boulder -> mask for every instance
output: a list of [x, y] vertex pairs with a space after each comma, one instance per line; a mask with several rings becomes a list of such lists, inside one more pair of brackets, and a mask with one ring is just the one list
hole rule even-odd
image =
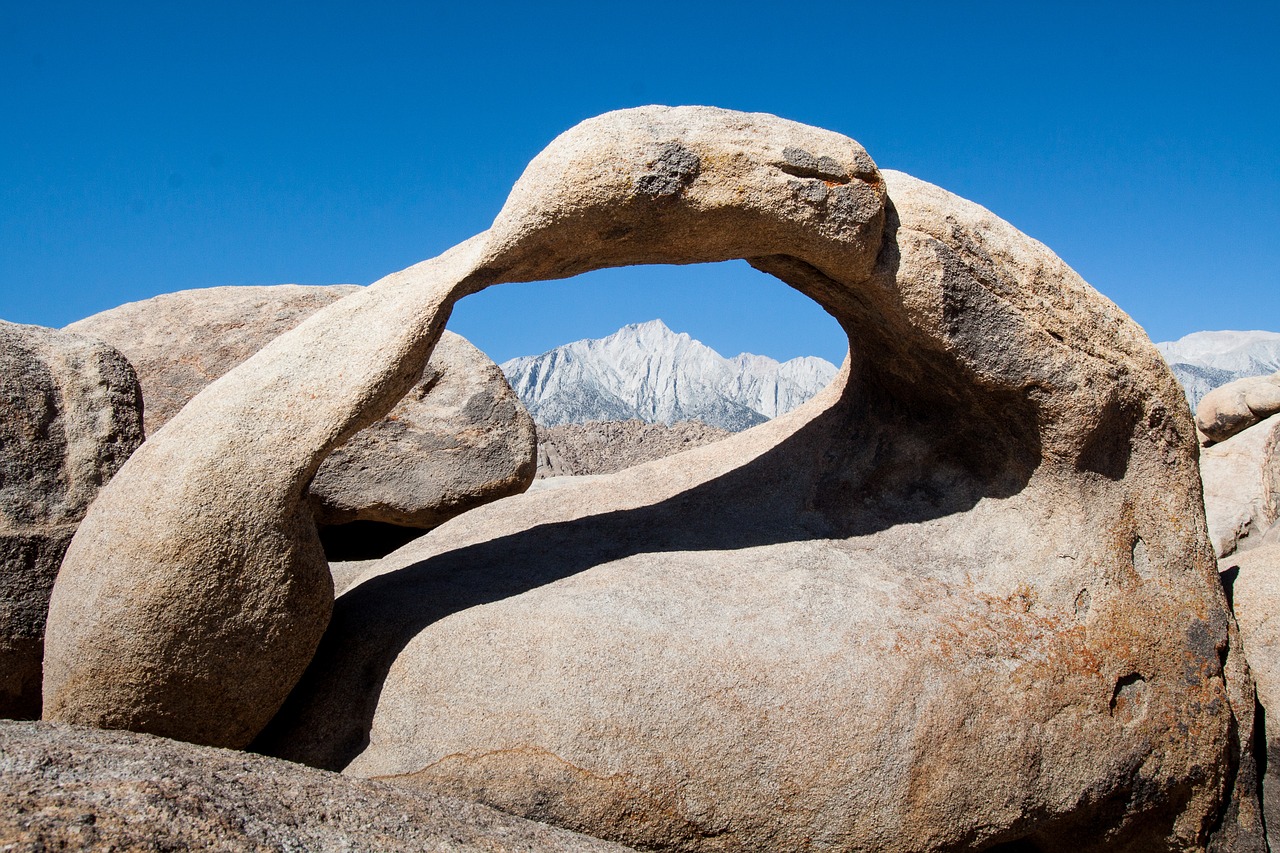
[[727, 430], [707, 425], [699, 421], [681, 421], [670, 425], [630, 420], [626, 421], [595, 421], [582, 424], [561, 424], [548, 427], [538, 426], [538, 478], [615, 473], [623, 469], [717, 441], [733, 434]]
[[151, 851], [191, 850], [406, 851], [526, 851], [536, 853], [625, 850], [619, 846], [513, 817], [484, 806], [447, 797], [415, 794], [383, 784], [354, 779], [260, 756], [186, 744], [150, 736], [53, 724], [0, 722], [0, 835], [8, 850]]
[[652, 107], [607, 114], [570, 129], [529, 164], [489, 231], [325, 308], [198, 395], [134, 456], [98, 499], [73, 541], [53, 595], [46, 666], [47, 716], [237, 742], [273, 709], [313, 653], [330, 611], [302, 491], [323, 456], [358, 427], [385, 412], [423, 366], [454, 302], [491, 284], [564, 277], [603, 266], [747, 259], [818, 301], [859, 344], [841, 377], [805, 408], [723, 441], [616, 473], [500, 501], [451, 520], [383, 562], [343, 594], [321, 649], [257, 748], [354, 774], [458, 793], [524, 815], [648, 849], [1111, 850], [1194, 849], [1251, 832], [1250, 770], [1240, 748], [1253, 705], [1203, 521], [1192, 420], [1171, 372], [1139, 328], [1045, 248], [978, 206], [904, 175], [881, 172], [853, 140], [770, 116], [703, 108]]
[[1219, 558], [1256, 545], [1280, 516], [1280, 417], [1272, 417], [1201, 450], [1200, 466], [1210, 538]]
[[[536, 467], [534, 426], [497, 366], [462, 337], [447, 331], [412, 387], [388, 414], [335, 449], [320, 467], [308, 491], [317, 522], [328, 525], [367, 521], [427, 529], [473, 507], [527, 489]], [[182, 291], [120, 306], [69, 325], [68, 330], [110, 343], [120, 349], [136, 367], [145, 396], [147, 434], [153, 434], [202, 389], [322, 307], [361, 289], [353, 285], [317, 286], [281, 285], [261, 287], [220, 287]]]
[[1248, 377], [1234, 381], [1208, 392], [1201, 400], [1196, 410], [1196, 421], [1198, 429], [1206, 439], [1205, 444], [1225, 440], [1256, 423], [1280, 412], [1280, 372], [1270, 375]]
[[1231, 591], [1233, 608], [1252, 675], [1256, 683], [1257, 700], [1264, 714], [1266, 741], [1258, 745], [1265, 756], [1265, 775], [1261, 781], [1263, 812], [1272, 849], [1280, 845], [1280, 541], [1273, 541], [1248, 551], [1234, 554], [1220, 562]]
[[141, 398], [134, 372], [123, 356], [105, 344], [55, 330], [0, 321], [0, 717], [36, 717], [40, 716], [41, 666], [48, 599], [69, 540], [101, 485], [108, 481], [143, 439]]

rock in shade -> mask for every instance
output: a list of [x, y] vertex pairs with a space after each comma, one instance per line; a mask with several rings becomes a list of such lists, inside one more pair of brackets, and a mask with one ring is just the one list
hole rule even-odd
[[123, 356], [105, 344], [56, 330], [0, 321], [0, 717], [38, 717], [40, 713], [41, 659], [49, 595], [68, 542], [102, 484], [109, 480], [142, 440], [142, 402], [134, 372]]
[[1196, 411], [1196, 426], [1209, 442], [1223, 441], [1256, 423], [1280, 412], [1280, 372], [1270, 375], [1249, 377], [1231, 382], [1207, 393], [1201, 400]]
[[[536, 466], [534, 425], [495, 364], [460, 336], [446, 332], [427, 366], [392, 411], [334, 450], [317, 472], [309, 490], [312, 507], [320, 524], [372, 521], [428, 529], [470, 508], [527, 489]], [[291, 329], [324, 306], [361, 289], [353, 285], [315, 286], [280, 285], [260, 287], [220, 287], [181, 291], [117, 307], [69, 325], [68, 330], [103, 340], [120, 349], [136, 367], [146, 400], [147, 433], [154, 433], [194, 396], [280, 334]]]
[[1210, 538], [1219, 557], [1256, 546], [1280, 516], [1280, 417], [1272, 417], [1253, 425], [1219, 443], [1203, 448], [1200, 455], [1200, 466]]
[[1266, 743], [1258, 745], [1265, 751], [1266, 774], [1261, 781], [1263, 812], [1273, 850], [1280, 844], [1280, 539], [1247, 551], [1234, 554], [1221, 561], [1225, 580], [1232, 592], [1232, 602], [1250, 669], [1256, 684], [1257, 698], [1266, 719]]
[[202, 850], [361, 851], [380, 853], [386, 851], [574, 853], [624, 851], [623, 847], [507, 815], [484, 806], [448, 797], [416, 794], [379, 783], [353, 779], [260, 756], [187, 744], [150, 736], [53, 724], [0, 722], [0, 836], [7, 850], [148, 851]]
[[310, 501], [318, 523], [341, 524], [353, 521], [376, 521], [417, 528], [432, 528], [472, 508], [528, 489], [536, 470], [536, 433], [533, 421], [511, 389], [500, 368], [462, 337], [447, 331], [441, 337], [421, 378], [389, 414], [334, 450], [321, 465], [310, 487]]
[[[745, 258], [819, 301], [859, 345], [843, 377], [797, 412], [711, 445], [621, 472], [511, 498], [457, 518], [410, 544], [346, 591], [310, 670], [258, 745], [281, 755], [401, 784], [460, 793], [514, 812], [645, 848], [669, 850], [948, 850], [1133, 851], [1259, 845], [1254, 771], [1247, 758], [1253, 696], [1206, 534], [1191, 414], [1169, 369], [1139, 327], [1044, 247], [978, 206], [904, 175], [880, 172], [852, 140], [771, 117], [698, 108], [645, 108], [592, 119], [560, 137], [529, 166], [490, 231], [378, 287], [323, 329], [372, 328], [374, 318], [410, 316], [429, 340], [435, 311], [492, 282], [568, 276], [601, 265]], [[301, 335], [237, 379], [259, 388], [303, 341]], [[245, 430], [248, 419], [238, 409], [222, 414], [217, 432]], [[384, 356], [408, 365], [410, 345], [397, 337]]]

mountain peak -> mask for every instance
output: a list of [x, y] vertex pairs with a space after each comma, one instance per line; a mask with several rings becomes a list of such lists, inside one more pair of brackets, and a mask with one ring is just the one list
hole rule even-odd
[[838, 370], [818, 357], [792, 361], [786, 370], [771, 358], [744, 353], [729, 360], [686, 333], [675, 333], [660, 319], [628, 325], [605, 338], [576, 341], [540, 355], [512, 359], [501, 366], [512, 386], [539, 424], [550, 426], [594, 420], [635, 420], [668, 424], [695, 419], [733, 431], [742, 430], [796, 407], [828, 384]]

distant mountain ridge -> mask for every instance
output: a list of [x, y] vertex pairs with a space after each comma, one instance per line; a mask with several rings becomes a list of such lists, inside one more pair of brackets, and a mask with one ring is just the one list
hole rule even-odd
[[744, 353], [729, 359], [684, 333], [674, 333], [660, 319], [626, 326], [606, 338], [580, 340], [539, 355], [516, 358], [500, 365], [505, 375], [538, 424], [546, 426], [602, 420], [607, 421], [637, 420], [668, 424], [695, 419], [733, 432], [740, 431], [796, 408], [826, 386], [838, 372], [836, 366], [818, 357], [799, 357], [782, 363], [766, 356]]
[[1193, 411], [1207, 391], [1240, 378], [1273, 373], [1280, 370], [1280, 333], [1255, 330], [1251, 331], [1204, 331], [1192, 333], [1176, 341], [1156, 343], [1156, 347], [1170, 364], [1173, 372], [1183, 386]]

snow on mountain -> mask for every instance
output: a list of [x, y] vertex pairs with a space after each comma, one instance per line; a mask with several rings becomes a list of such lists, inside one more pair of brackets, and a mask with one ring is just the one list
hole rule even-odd
[[517, 358], [500, 365], [514, 389], [539, 425], [550, 426], [594, 420], [638, 420], [668, 424], [692, 419], [733, 431], [743, 430], [795, 408], [821, 390], [836, 376], [837, 367], [818, 357], [802, 357], [780, 363], [768, 357], [743, 353], [730, 360], [684, 333], [674, 333], [660, 320], [626, 326], [607, 338], [576, 341], [540, 355]]
[[1168, 361], [1175, 375], [1182, 384], [1192, 408], [1196, 407], [1203, 396], [1211, 390], [1236, 379], [1280, 371], [1280, 333], [1261, 331], [1203, 331], [1190, 334], [1176, 341], [1156, 343], [1156, 347]]

